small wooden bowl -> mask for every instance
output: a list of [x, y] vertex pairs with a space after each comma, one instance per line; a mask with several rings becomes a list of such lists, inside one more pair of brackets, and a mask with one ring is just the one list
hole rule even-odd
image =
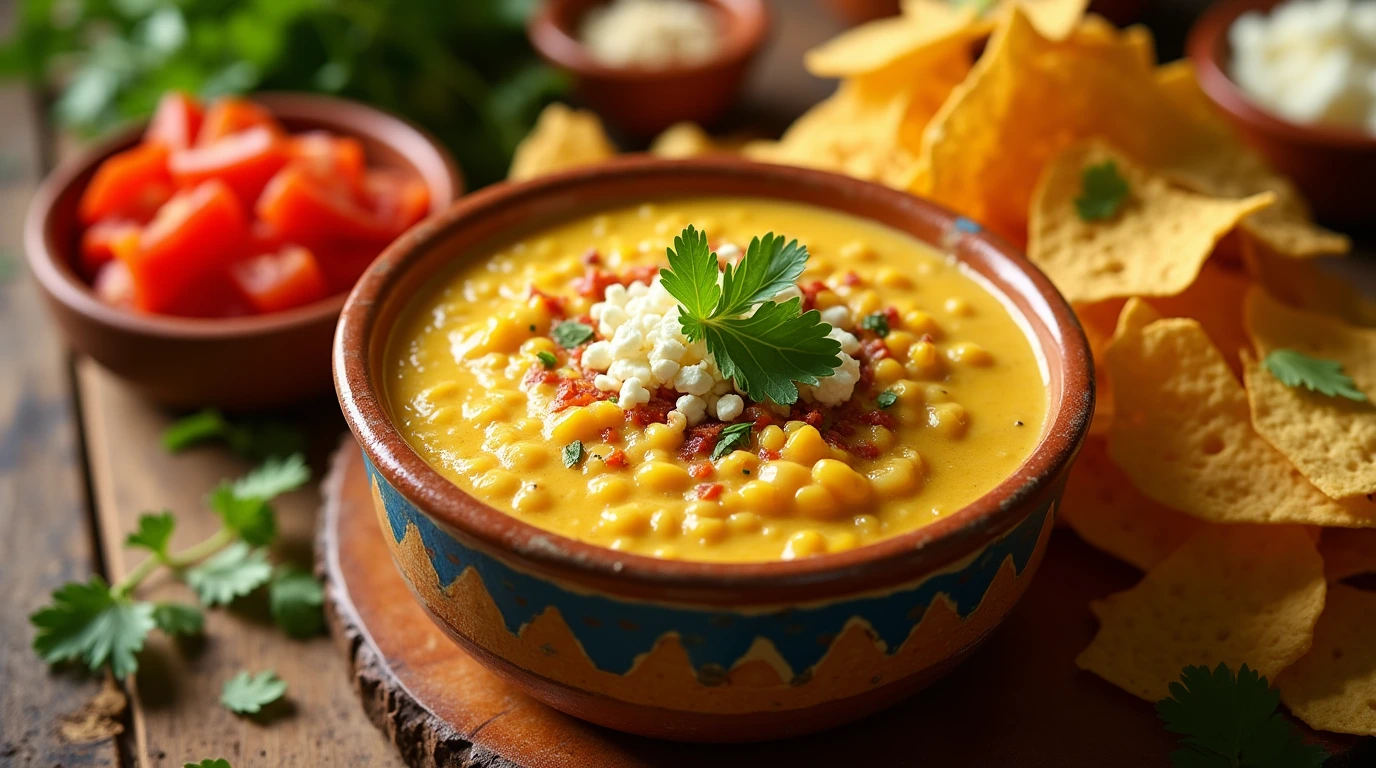
[[[334, 349], [336, 387], [345, 418], [363, 449], [374, 506], [396, 564], [430, 617], [473, 657], [549, 706], [604, 726], [649, 736], [692, 741], [754, 741], [807, 733], [858, 719], [920, 690], [960, 662], [994, 629], [1025, 591], [1044, 551], [1067, 472], [1087, 432], [1095, 400], [1088, 345], [1071, 310], [1046, 278], [1008, 245], [967, 220], [900, 191], [833, 174], [726, 158], [668, 161], [640, 157], [480, 191], [396, 241], [356, 284], [342, 315]], [[747, 197], [798, 202], [843, 212], [898, 229], [953, 255], [1000, 293], [1047, 364], [1048, 417], [1035, 451], [1010, 477], [968, 507], [924, 527], [857, 549], [802, 560], [753, 563], [715, 563], [666, 560], [614, 551], [537, 528], [478, 500], [443, 477], [413, 450], [394, 424], [382, 385], [388, 339], [400, 314], [419, 291], [460, 259], [478, 258], [520, 234], [606, 208], [666, 197]]]
[[[91, 147], [50, 174], [38, 190], [25, 218], [25, 247], [30, 267], [71, 347], [92, 358], [155, 401], [169, 406], [189, 408], [215, 406], [231, 410], [261, 409], [293, 403], [326, 391], [330, 385], [329, 346], [345, 297], [341, 294], [289, 311], [241, 318], [203, 319], [138, 313], [109, 305], [97, 298], [75, 269], [81, 227], [77, 215], [78, 200], [100, 163], [140, 141], [145, 124], [129, 127]], [[463, 190], [462, 176], [450, 155], [433, 137], [399, 118], [363, 104], [311, 94], [263, 93], [252, 98], [269, 109], [290, 131], [326, 130], [357, 138], [363, 143], [370, 163], [410, 169], [429, 186], [432, 215], [446, 209]]]
[[528, 20], [527, 31], [533, 46], [548, 62], [572, 74], [582, 100], [625, 133], [642, 138], [651, 137], [674, 123], [685, 121], [708, 125], [726, 115], [740, 91], [751, 62], [765, 42], [770, 25], [769, 11], [763, 0], [702, 0], [715, 9], [721, 20], [722, 40], [718, 51], [707, 61], [691, 65], [671, 65], [664, 68], [612, 67], [596, 62], [577, 38], [577, 26], [586, 12], [607, 0], [547, 0]]
[[1248, 142], [1256, 147], [1276, 169], [1294, 181], [1320, 218], [1346, 222], [1366, 222], [1376, 213], [1376, 195], [1371, 195], [1370, 180], [1376, 177], [1376, 137], [1351, 127], [1296, 124], [1278, 116], [1253, 101], [1228, 75], [1231, 59], [1228, 32], [1238, 17], [1249, 11], [1268, 11], [1281, 0], [1229, 0], [1216, 4], [1198, 20], [1188, 36], [1187, 51], [1203, 90]]

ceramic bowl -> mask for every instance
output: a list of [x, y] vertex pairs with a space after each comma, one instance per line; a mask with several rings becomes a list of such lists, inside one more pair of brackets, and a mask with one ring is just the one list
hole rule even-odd
[[[633, 158], [473, 194], [394, 243], [356, 285], [345, 306], [334, 348], [336, 386], [344, 415], [364, 451], [377, 515], [397, 565], [431, 618], [475, 658], [550, 706], [604, 726], [654, 737], [703, 741], [744, 741], [784, 737], [842, 724], [892, 704], [929, 684], [965, 658], [1000, 622], [1026, 589], [1042, 557], [1067, 471], [1086, 433], [1093, 409], [1093, 372], [1087, 343], [1070, 309], [1048, 280], [1008, 245], [967, 220], [899, 191], [829, 173], [728, 159], [664, 160]], [[1046, 362], [1050, 412], [1036, 451], [998, 487], [964, 509], [922, 528], [858, 549], [802, 560], [739, 564], [687, 562], [627, 554], [558, 536], [485, 505], [445, 479], [412, 450], [394, 425], [379, 384], [388, 336], [407, 302], [458, 259], [477, 257], [528, 231], [598, 210], [666, 196], [730, 196], [795, 201], [874, 220], [947, 251], [1001, 292]]]
[[[168, 406], [189, 408], [215, 406], [235, 411], [281, 406], [326, 392], [330, 384], [329, 346], [345, 296], [339, 294], [310, 305], [278, 313], [240, 318], [208, 319], [145, 314], [114, 307], [98, 299], [75, 269], [81, 228], [76, 214], [79, 198], [99, 165], [108, 157], [139, 142], [145, 125], [133, 125], [85, 150], [46, 178], [32, 201], [25, 223], [25, 247], [29, 265], [70, 347], [90, 357], [152, 399]], [[360, 139], [370, 163], [411, 169], [429, 186], [432, 213], [446, 209], [462, 191], [462, 176], [449, 154], [434, 138], [399, 118], [363, 104], [310, 94], [262, 93], [252, 98], [269, 109], [289, 131], [326, 130]]]
[[573, 75], [580, 98], [620, 130], [639, 138], [650, 137], [676, 122], [687, 121], [709, 126], [727, 113], [740, 91], [752, 60], [765, 42], [770, 25], [768, 8], [763, 0], [704, 0], [721, 18], [722, 38], [718, 52], [705, 62], [691, 65], [673, 65], [664, 68], [614, 67], [601, 64], [590, 55], [577, 37], [578, 25], [587, 11], [607, 0], [548, 0], [529, 18], [527, 30], [531, 43], [544, 59]]
[[1376, 136], [1344, 126], [1294, 124], [1257, 104], [1229, 77], [1231, 54], [1228, 35], [1234, 21], [1246, 11], [1268, 11], [1281, 0], [1230, 0], [1213, 5], [1192, 27], [1186, 48], [1202, 88], [1248, 143], [1256, 147], [1276, 169], [1294, 181], [1321, 219], [1367, 224], [1376, 212], [1376, 197], [1370, 193], [1369, 180], [1376, 177]]

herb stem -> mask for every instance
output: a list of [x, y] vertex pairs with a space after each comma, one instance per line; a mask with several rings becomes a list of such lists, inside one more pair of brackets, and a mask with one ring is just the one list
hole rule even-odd
[[131, 592], [160, 566], [164, 565], [176, 569], [184, 568], [194, 564], [226, 547], [236, 539], [236, 533], [225, 526], [203, 541], [175, 554], [169, 554], [165, 558], [158, 555], [152, 555], [141, 562], [111, 588], [111, 592], [118, 597], [123, 597]]

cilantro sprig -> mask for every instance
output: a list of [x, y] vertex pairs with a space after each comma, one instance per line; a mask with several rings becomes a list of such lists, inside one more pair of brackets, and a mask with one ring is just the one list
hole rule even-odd
[[251, 715], [260, 713], [263, 708], [279, 700], [287, 691], [287, 684], [274, 671], [268, 670], [255, 676], [245, 671], [240, 671], [222, 686], [221, 703], [233, 713]]
[[1329, 756], [1321, 747], [1305, 744], [1298, 734], [1276, 710], [1280, 702], [1279, 693], [1270, 687], [1266, 678], [1243, 664], [1235, 676], [1227, 665], [1221, 663], [1211, 672], [1206, 666], [1188, 666], [1182, 671], [1181, 681], [1169, 684], [1170, 696], [1157, 703], [1156, 710], [1170, 732], [1181, 735], [1180, 748], [1170, 754], [1171, 764], [1177, 768], [1319, 768]]
[[796, 297], [781, 304], [770, 299], [799, 278], [809, 255], [805, 246], [770, 233], [753, 239], [740, 263], [720, 270], [717, 255], [709, 248], [706, 233], [689, 226], [674, 241], [674, 247], [667, 250], [669, 267], [659, 273], [663, 286], [679, 303], [679, 318], [684, 334], [692, 341], [704, 341], [718, 368], [753, 400], [788, 405], [798, 400], [797, 383], [815, 385], [839, 366], [840, 343], [826, 336], [831, 330], [816, 310], [801, 313], [801, 300]]
[[741, 422], [727, 425], [720, 433], [715, 447], [710, 457], [712, 461], [717, 461], [737, 449], [746, 447], [749, 442], [753, 426], [753, 422]]
[[238, 455], [253, 461], [260, 461], [273, 457], [283, 457], [301, 452], [305, 446], [305, 437], [299, 429], [279, 422], [263, 421], [238, 423], [230, 421], [217, 409], [206, 409], [187, 416], [173, 423], [162, 434], [163, 447], [170, 452], [177, 453], [209, 442], [222, 442]]
[[1365, 393], [1356, 388], [1354, 381], [1344, 372], [1342, 364], [1334, 360], [1312, 357], [1292, 349], [1275, 349], [1264, 358], [1264, 364], [1271, 374], [1285, 385], [1292, 388], [1302, 387], [1330, 397], [1340, 397], [1360, 402], [1368, 400]]
[[1115, 162], [1108, 161], [1101, 164], [1086, 167], [1082, 173], [1082, 185], [1081, 194], [1074, 201], [1078, 215], [1083, 221], [1097, 221], [1113, 217], [1127, 200], [1130, 190], [1127, 182], [1121, 175]]

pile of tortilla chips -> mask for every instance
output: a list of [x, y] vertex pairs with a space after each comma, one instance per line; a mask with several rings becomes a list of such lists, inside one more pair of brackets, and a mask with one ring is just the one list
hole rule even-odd
[[[1140, 584], [1092, 605], [1101, 630], [1078, 660], [1080, 666], [1149, 701], [1161, 698], [1186, 665], [1246, 664], [1268, 676], [1294, 714], [1317, 729], [1376, 736], [1376, 594], [1341, 581], [1376, 573], [1376, 329], [1376, 305], [1316, 267], [1316, 257], [1344, 255], [1348, 239], [1315, 225], [1295, 187], [1240, 142], [1202, 94], [1187, 64], [1156, 65], [1151, 35], [1141, 28], [1122, 30], [1084, 12], [1085, 0], [1004, 0], [985, 13], [932, 0], [909, 0], [901, 16], [865, 24], [810, 52], [805, 62], [813, 74], [842, 79], [836, 93], [801, 117], [778, 141], [747, 143], [742, 153], [762, 161], [823, 168], [901, 188], [948, 206], [1023, 247], [1077, 309], [1098, 367], [1099, 404], [1091, 435], [1066, 489], [1059, 516], [1086, 542], [1144, 571]], [[1333, 397], [1283, 384], [1262, 361], [1279, 348], [1339, 363], [1366, 401]], [[1087, 169], [1111, 163], [1126, 184], [1128, 196], [1111, 215], [1086, 221], [1076, 209]], [[690, 127], [676, 127], [653, 148], [674, 157], [728, 150]], [[530, 141], [558, 146], [561, 141], [543, 122]]]

